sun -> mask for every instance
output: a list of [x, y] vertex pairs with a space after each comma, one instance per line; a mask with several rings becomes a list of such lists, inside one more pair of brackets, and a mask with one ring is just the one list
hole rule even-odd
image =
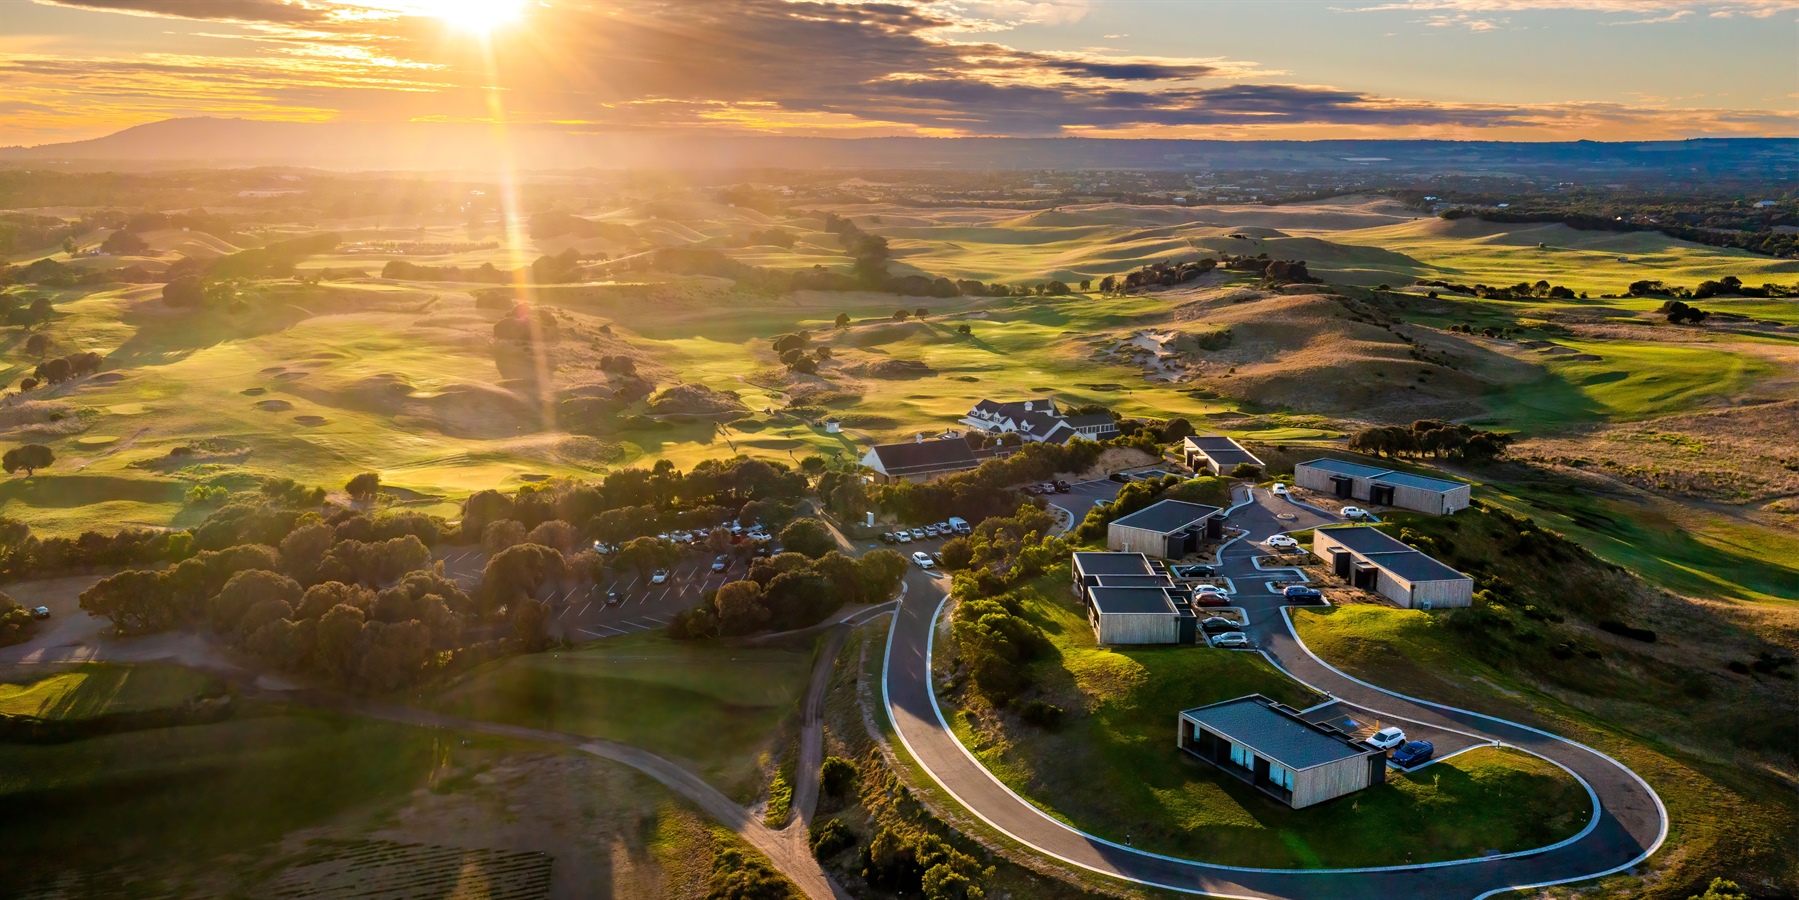
[[432, 0], [425, 8], [433, 15], [455, 28], [477, 34], [484, 35], [502, 26], [519, 20], [523, 16], [524, 0]]

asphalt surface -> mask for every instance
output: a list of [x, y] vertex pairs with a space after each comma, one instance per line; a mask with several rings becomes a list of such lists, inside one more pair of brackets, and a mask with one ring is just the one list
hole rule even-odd
[[932, 636], [948, 583], [930, 574], [914, 570], [890, 636], [883, 685], [885, 705], [904, 745], [933, 778], [968, 810], [1018, 842], [1070, 864], [1154, 886], [1225, 897], [1310, 898], [1480, 897], [1512, 888], [1584, 880], [1633, 866], [1659, 846], [1667, 831], [1666, 811], [1649, 787], [1620, 764], [1588, 748], [1508, 721], [1415, 700], [1353, 679], [1310, 655], [1295, 637], [1279, 597], [1264, 585], [1271, 580], [1296, 580], [1297, 572], [1266, 572], [1253, 561], [1267, 551], [1256, 543], [1274, 534], [1330, 522], [1332, 518], [1259, 492], [1254, 502], [1234, 510], [1229, 521], [1249, 533], [1221, 551], [1221, 564], [1240, 592], [1234, 597], [1249, 619], [1246, 631], [1260, 652], [1299, 681], [1382, 722], [1455, 741], [1499, 742], [1540, 755], [1578, 776], [1597, 801], [1598, 814], [1584, 831], [1559, 845], [1525, 853], [1429, 865], [1353, 870], [1258, 870], [1229, 867], [1150, 854], [1084, 834], [1044, 814], [996, 780], [958, 742], [937, 709], [930, 674]]
[[[634, 572], [610, 573], [602, 583], [577, 585], [546, 585], [536, 598], [551, 605], [550, 637], [581, 642], [667, 626], [674, 615], [699, 605], [706, 590], [715, 590], [726, 582], [747, 577], [748, 561], [732, 558], [724, 572], [710, 571], [715, 554], [705, 550], [686, 549], [663, 584], [653, 584], [650, 578]], [[454, 550], [443, 557], [446, 573], [469, 591], [478, 585], [486, 556], [479, 548]], [[620, 600], [609, 605], [608, 594], [617, 589]]]

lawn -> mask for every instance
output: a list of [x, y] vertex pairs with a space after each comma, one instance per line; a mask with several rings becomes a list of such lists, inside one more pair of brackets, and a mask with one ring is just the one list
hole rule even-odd
[[273, 715], [244, 715], [221, 723], [130, 732], [51, 745], [0, 745], [0, 803], [10, 812], [0, 823], [0, 839], [9, 849], [0, 862], [0, 883], [18, 885], [56, 869], [86, 869], [247, 850], [296, 828], [319, 823], [351, 807], [408, 793], [429, 783], [431, 773], [457, 752], [456, 741], [444, 733], [311, 712], [290, 712]]
[[84, 719], [106, 714], [170, 708], [201, 695], [222, 690], [216, 677], [187, 667], [160, 664], [126, 665], [91, 663], [28, 683], [0, 683], [0, 715], [30, 717], [48, 720]]
[[[1760, 380], [1779, 374], [1780, 368], [1763, 359], [1722, 349], [1620, 341], [1556, 340], [1576, 354], [1545, 357], [1542, 362], [1549, 374], [1539, 381], [1507, 388], [1487, 400], [1496, 420], [1507, 427], [1528, 431], [1547, 431], [1573, 424], [1613, 421], [1634, 421], [1688, 411], [1713, 402], [1746, 396]], [[1580, 354], [1599, 358], [1583, 360], [1573, 358]]]
[[1311, 808], [1294, 811], [1174, 748], [1174, 714], [1183, 709], [1257, 692], [1296, 706], [1309, 706], [1321, 699], [1255, 655], [1189, 647], [1101, 650], [1066, 589], [1066, 570], [1058, 568], [1023, 590], [1027, 615], [1049, 633], [1056, 648], [1055, 658], [1036, 664], [1035, 681], [1046, 696], [1069, 711], [1069, 719], [1059, 731], [1044, 732], [989, 714], [955, 713], [952, 724], [959, 736], [998, 777], [1048, 813], [1082, 830], [1148, 850], [1224, 864], [1282, 868], [1355, 867], [1405, 863], [1408, 850], [1418, 862], [1478, 856], [1489, 850], [1514, 851], [1554, 843], [1583, 827], [1588, 806], [1585, 792], [1564, 771], [1513, 750], [1474, 750], [1408, 775], [1390, 774], [1388, 783]]
[[689, 762], [726, 793], [752, 795], [760, 788], [759, 761], [780, 723], [804, 695], [811, 662], [809, 651], [674, 641], [654, 632], [598, 640], [580, 649], [511, 657], [482, 667], [431, 701], [433, 708], [456, 715], [613, 740]]

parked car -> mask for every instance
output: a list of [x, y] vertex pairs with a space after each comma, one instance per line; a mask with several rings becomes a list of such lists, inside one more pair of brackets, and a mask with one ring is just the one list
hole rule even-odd
[[31, 609], [31, 614], [34, 619], [47, 619], [51, 617], [51, 612], [49, 608], [45, 606], [39, 606]]
[[897, 539], [893, 532], [883, 532], [880, 537], [881, 542], [888, 544], [893, 544], [897, 543]]
[[936, 524], [936, 528], [941, 536], [947, 537], [955, 533], [955, 532], [948, 522], [941, 522]]
[[912, 554], [913, 562], [923, 569], [930, 569], [934, 567], [934, 563], [931, 557], [923, 551], [917, 551]]
[[1288, 496], [1289, 490], [1285, 484], [1277, 482], [1271, 486], [1271, 492], [1276, 495], [1281, 496]]
[[1072, 490], [1072, 486], [1067, 480], [1058, 480], [1054, 482], [1054, 488], [1057, 493], [1068, 493]]
[[901, 530], [893, 533], [898, 544], [907, 544], [912, 542], [912, 537], [910, 532], [906, 530]]
[[1284, 550], [1289, 550], [1297, 548], [1299, 544], [1297, 540], [1287, 535], [1282, 534], [1270, 537], [1263, 542], [1269, 547]]
[[1195, 593], [1214, 593], [1222, 595], [1229, 593], [1222, 587], [1214, 584], [1206, 583], [1196, 585], [1191, 589]]
[[1309, 602], [1315, 602], [1323, 599], [1322, 593], [1315, 588], [1305, 585], [1289, 585], [1283, 589], [1282, 594], [1285, 599]]
[[1405, 744], [1392, 754], [1391, 761], [1404, 768], [1412, 768], [1429, 760], [1434, 752], [1434, 746], [1430, 741], [1416, 740]]
[[715, 557], [711, 565], [711, 571], [716, 572], [722, 572], [727, 569], [730, 561], [730, 557], [722, 554]]
[[1345, 506], [1340, 510], [1340, 514], [1345, 518], [1353, 520], [1357, 520], [1368, 516], [1369, 514], [1367, 510], [1354, 506]]
[[1186, 564], [1169, 567], [1171, 575], [1178, 580], [1186, 580], [1210, 577], [1216, 574], [1215, 566], [1200, 564]]
[[1376, 731], [1374, 735], [1367, 739], [1366, 743], [1381, 749], [1391, 749], [1403, 745], [1406, 741], [1406, 735], [1402, 729], [1390, 726]]
[[958, 517], [951, 517], [947, 520], [947, 524], [954, 533], [962, 535], [967, 535], [972, 534], [972, 526], [965, 520]]
[[936, 525], [932, 524], [924, 527], [924, 532], [927, 538], [935, 538], [939, 537], [940, 533]]
[[924, 540], [926, 537], [926, 533], [924, 529], [915, 527], [916, 528], [911, 529], [910, 534], [913, 540]]
[[1121, 483], [1127, 483], [1133, 480], [1129, 474], [1120, 472], [1121, 473], [1112, 473], [1109, 477], [1110, 480]]
[[1213, 592], [1197, 592], [1192, 595], [1192, 605], [1203, 607], [1224, 607], [1232, 605], [1228, 597], [1224, 594]]
[[1234, 620], [1216, 616], [1205, 618], [1200, 624], [1200, 628], [1208, 635], [1230, 632], [1241, 631], [1243, 626]]
[[932, 560], [936, 565], [941, 566], [943, 561], [941, 552], [932, 552], [930, 556]]
[[670, 571], [665, 568], [659, 568], [651, 575], [651, 584], [662, 584], [668, 581], [671, 575]]
[[1251, 644], [1247, 636], [1240, 632], [1226, 632], [1213, 636], [1210, 640], [1211, 646], [1218, 648], [1249, 648]]
[[613, 589], [608, 591], [605, 600], [605, 606], [612, 606], [620, 604], [623, 598], [618, 590]]
[[1038, 493], [1045, 495], [1049, 495], [1057, 493], [1057, 485], [1053, 482], [1044, 482], [1037, 485]]
[[1039, 494], [1040, 490], [1038, 486], [1034, 484], [1030, 485], [1026, 485], [1021, 488], [1021, 492], [1030, 496], [1035, 496]]

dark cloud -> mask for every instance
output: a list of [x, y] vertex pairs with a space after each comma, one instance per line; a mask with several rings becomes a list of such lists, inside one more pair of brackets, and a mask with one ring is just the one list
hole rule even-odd
[[1101, 60], [1060, 60], [1048, 63], [1046, 67], [1066, 73], [1111, 80], [1132, 81], [1155, 81], [1188, 79], [1206, 77], [1219, 71], [1215, 66], [1200, 64], [1171, 64], [1136, 62], [1108, 62]]
[[103, 11], [132, 13], [174, 18], [296, 25], [317, 24], [328, 20], [327, 10], [291, 0], [38, 0], [51, 5]]

